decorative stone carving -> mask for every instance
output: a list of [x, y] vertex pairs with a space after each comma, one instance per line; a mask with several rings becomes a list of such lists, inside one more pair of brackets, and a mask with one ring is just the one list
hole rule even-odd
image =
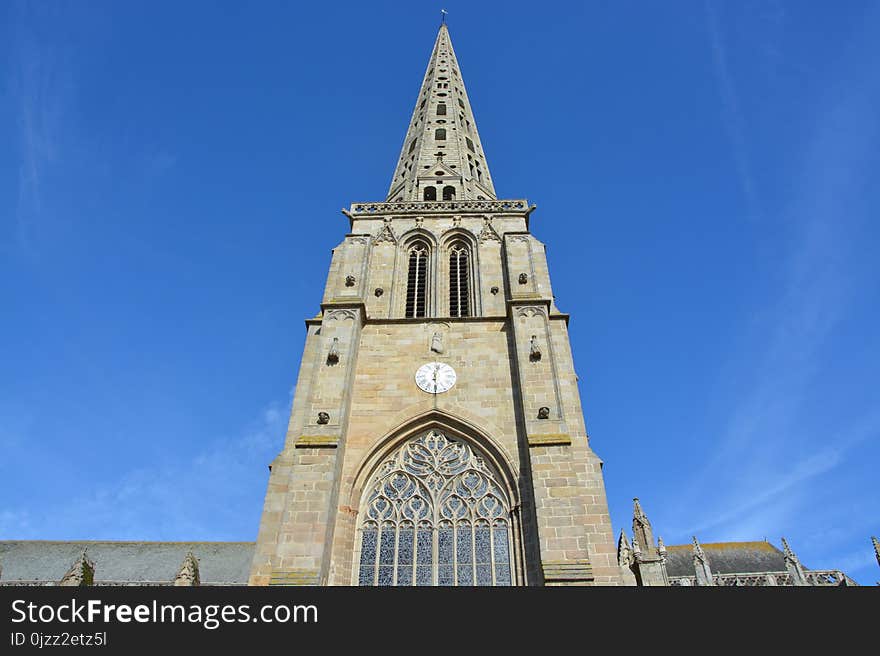
[[490, 288], [490, 292], [494, 295], [497, 295], [499, 292], [500, 291], [498, 286], [493, 286]]
[[[407, 442], [380, 464], [364, 492], [365, 502], [358, 516], [361, 521], [359, 533], [361, 548], [358, 578], [361, 585], [377, 585], [377, 561], [386, 554], [404, 555], [405, 536], [413, 534], [413, 525], [427, 533], [429, 549], [432, 533], [456, 530], [460, 536], [467, 530], [476, 539], [460, 540], [449, 550], [437, 551], [434, 566], [454, 568], [454, 552], [460, 562], [475, 563], [475, 556], [484, 558], [490, 584], [494, 572], [497, 585], [512, 585], [509, 550], [489, 547], [489, 530], [494, 544], [512, 544], [510, 505], [505, 487], [483, 457], [466, 442], [433, 429]], [[431, 566], [422, 571], [428, 575], [426, 583], [431, 583]], [[392, 539], [375, 540], [380, 531]], [[471, 576], [467, 584], [476, 583]]]
[[356, 320], [357, 314], [353, 310], [345, 309], [337, 309], [335, 310], [331, 310], [326, 316], [326, 320], [330, 321]]
[[59, 582], [58, 586], [90, 586], [94, 584], [95, 563], [88, 558], [85, 549], [72, 566], [65, 574]]
[[525, 273], [520, 273], [518, 277], [518, 280], [519, 284], [527, 284], [528, 280], [528, 275]]
[[461, 223], [461, 215], [457, 215], [452, 217], [452, 224], [454, 228], [456, 228], [460, 227]]
[[351, 207], [351, 213], [372, 215], [393, 214], [411, 212], [445, 212], [458, 210], [482, 212], [523, 214], [528, 208], [526, 199], [512, 200], [489, 201], [483, 200], [430, 201], [417, 201], [374, 203], [354, 203]]
[[331, 365], [339, 363], [338, 337], [334, 337], [331, 344], [327, 357], [327, 363]]
[[634, 556], [625, 532], [622, 528], [621, 530], [618, 542], [618, 563], [620, 567], [625, 568], [631, 567], [634, 561]]
[[548, 419], [550, 414], [550, 410], [549, 407], [540, 407], [538, 413], [537, 418], [540, 419]]
[[537, 343], [537, 339], [536, 335], [532, 335], [530, 342], [530, 353], [529, 357], [532, 362], [540, 361], [542, 355], [541, 351]]
[[374, 293], [377, 298], [382, 296], [384, 293], [384, 289], [380, 287], [377, 287], [374, 291]]
[[520, 317], [524, 317], [545, 316], [545, 312], [543, 307], [538, 306], [524, 306], [517, 309], [516, 316]]
[[805, 571], [797, 556], [790, 548], [784, 537], [781, 539], [784, 549], [784, 561], [791, 580], [791, 584], [795, 586], [807, 586], [811, 585], [807, 578]]
[[695, 584], [698, 586], [716, 586], [715, 579], [710, 567], [708, 560], [701, 546], [697, 540], [696, 536], [693, 536], [693, 563], [695, 571]]
[[415, 218], [415, 226], [418, 230], [419, 229], [423, 228], [424, 217], [420, 216]]
[[434, 332], [432, 336], [431, 340], [430, 351], [437, 353], [443, 353], [442, 334], [439, 332]]
[[190, 550], [186, 556], [174, 580], [174, 586], [196, 587], [200, 585], [200, 578], [198, 561]]
[[356, 277], [353, 275], [347, 275], [345, 280], [345, 284], [347, 287], [351, 287], [355, 285], [356, 281]]
[[328, 424], [330, 418], [328, 413], [322, 411], [318, 413], [317, 423], [322, 425], [324, 424]]
[[501, 237], [494, 228], [489, 217], [483, 217], [483, 226], [478, 236], [479, 242], [484, 242], [490, 240], [501, 242]]
[[386, 218], [382, 228], [374, 238], [373, 243], [376, 244], [384, 243], [397, 244], [397, 240], [390, 225], [391, 219]]
[[357, 236], [355, 237], [349, 237], [350, 243], [362, 244], [366, 244], [367, 242], [367, 237]]

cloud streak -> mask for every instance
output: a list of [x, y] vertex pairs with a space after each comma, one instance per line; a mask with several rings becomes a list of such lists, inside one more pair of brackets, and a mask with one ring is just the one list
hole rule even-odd
[[722, 119], [731, 144], [735, 164], [740, 183], [747, 205], [749, 217], [754, 220], [760, 218], [758, 196], [749, 158], [743, 117], [737, 92], [727, 63], [727, 53], [719, 24], [717, 3], [713, 0], [706, 0], [705, 5], [708, 30], [714, 67], [722, 102]]
[[11, 87], [13, 100], [17, 107], [20, 148], [21, 152], [18, 181], [18, 194], [15, 215], [15, 240], [18, 247], [26, 251], [32, 251], [35, 232], [44, 208], [44, 194], [50, 167], [59, 159], [61, 138], [73, 88], [72, 77], [63, 48], [37, 36], [33, 26], [40, 21], [31, 16], [31, 6], [23, 2], [16, 7], [13, 65]]
[[0, 536], [4, 539], [106, 539], [153, 540], [255, 540], [268, 474], [267, 465], [282, 448], [286, 425], [286, 412], [280, 402], [268, 404], [251, 423], [236, 437], [215, 439], [193, 458], [131, 469], [115, 482], [59, 502], [53, 507], [4, 509], [0, 514]]
[[[740, 533], [780, 525], [797, 508], [812, 499], [816, 491], [807, 484], [844, 463], [853, 448], [880, 434], [880, 415], [872, 408], [851, 408], [851, 420], [835, 435], [822, 435], [809, 431], [811, 408], [805, 407], [805, 399], [820, 372], [828, 343], [838, 325], [852, 315], [858, 276], [853, 274], [854, 240], [861, 217], [841, 209], [858, 205], [873, 169], [871, 162], [878, 146], [880, 85], [875, 74], [877, 58], [869, 26], [878, 22], [876, 13], [865, 22], [865, 32], [853, 40], [853, 50], [844, 58], [843, 73], [829, 87], [829, 94], [816, 117], [815, 128], [803, 151], [802, 165], [794, 175], [793, 194], [787, 208], [787, 226], [792, 229], [792, 248], [783, 262], [784, 282], [778, 295], [756, 313], [754, 324], [758, 330], [741, 395], [721, 431], [717, 447], [695, 476], [682, 489], [678, 517], [694, 498], [705, 498], [714, 508], [707, 508], [683, 534], [725, 526], [725, 533]], [[715, 49], [721, 48], [713, 6], [707, 2]], [[719, 78], [726, 76], [723, 57], [718, 56]], [[728, 111], [736, 115], [735, 97], [728, 96]]]

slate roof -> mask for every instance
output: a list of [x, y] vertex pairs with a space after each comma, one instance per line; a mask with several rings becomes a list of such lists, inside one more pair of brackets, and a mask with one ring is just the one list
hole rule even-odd
[[[786, 571], [783, 552], [769, 542], [757, 541], [747, 542], [700, 543], [706, 556], [713, 574], [775, 572]], [[667, 571], [669, 577], [694, 576], [695, 572], [693, 564], [693, 544], [667, 546]]]
[[95, 583], [139, 584], [154, 583], [172, 583], [187, 553], [191, 550], [199, 562], [201, 585], [246, 585], [255, 548], [254, 542], [134, 542], [112, 541], [0, 541], [0, 583], [35, 581], [58, 582], [85, 550], [88, 558], [95, 563]]

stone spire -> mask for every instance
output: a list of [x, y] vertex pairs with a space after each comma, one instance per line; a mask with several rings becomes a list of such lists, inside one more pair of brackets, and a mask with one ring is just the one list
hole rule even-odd
[[[872, 535], [872, 543], [874, 548], [875, 556], [879, 566], [880, 564], [880, 540], [876, 537]], [[880, 581], [876, 584], [880, 586]]]
[[715, 586], [715, 581], [708, 560], [695, 535], [693, 537], [693, 560], [696, 578], [696, 586]]
[[664, 546], [661, 551], [658, 544], [655, 540], [651, 525], [642, 507], [638, 498], [634, 498], [633, 525], [633, 538], [632, 542], [635, 565], [634, 570], [639, 585], [646, 586], [665, 586], [669, 585], [666, 567], [666, 551]]
[[633, 527], [634, 541], [637, 541], [643, 550], [645, 556], [651, 555], [655, 555], [659, 556], [653, 534], [651, 524], [643, 510], [638, 498], [634, 498]]
[[183, 562], [174, 580], [174, 586], [181, 586], [194, 587], [200, 585], [200, 578], [198, 561], [190, 550], [185, 557]]
[[77, 560], [58, 583], [59, 586], [92, 586], [94, 581], [95, 565], [87, 556], [85, 549]]
[[617, 546], [618, 564], [623, 584], [629, 586], [636, 586], [637, 582], [633, 568], [635, 564], [636, 557], [628, 539], [625, 530], [621, 529]]
[[794, 586], [805, 586], [810, 585], [808, 581], [803, 567], [795, 553], [792, 551], [784, 537], [781, 539], [784, 549], [784, 559], [787, 570], [791, 578], [791, 584]]
[[624, 530], [621, 529], [617, 547], [618, 555], [618, 562], [620, 567], [630, 567], [634, 561], [634, 555], [628, 539]]
[[386, 202], [405, 201], [468, 199], [497, 199], [458, 62], [451, 43], [447, 26], [444, 22], [440, 27], [387, 197]]

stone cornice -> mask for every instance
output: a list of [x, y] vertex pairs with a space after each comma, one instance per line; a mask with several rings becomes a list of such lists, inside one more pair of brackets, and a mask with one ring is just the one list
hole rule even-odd
[[372, 202], [353, 203], [348, 210], [342, 210], [350, 219], [375, 217], [391, 215], [414, 215], [480, 213], [503, 214], [523, 214], [531, 211], [527, 199], [497, 200], [479, 200], [461, 199], [463, 200], [439, 201]]

